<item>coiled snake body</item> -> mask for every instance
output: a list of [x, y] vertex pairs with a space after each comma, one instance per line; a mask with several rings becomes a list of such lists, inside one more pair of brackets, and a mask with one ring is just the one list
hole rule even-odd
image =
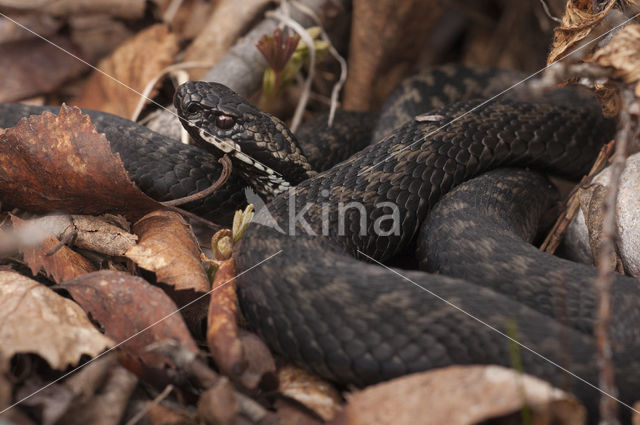
[[[593, 330], [595, 316], [594, 270], [536, 258], [516, 237], [518, 225], [508, 225], [504, 234], [493, 227], [516, 200], [524, 211], [539, 211], [542, 198], [495, 196], [483, 219], [464, 217], [456, 221], [424, 221], [438, 200], [455, 186], [483, 172], [502, 166], [524, 166], [576, 178], [587, 171], [602, 144], [613, 136], [613, 123], [602, 118], [597, 108], [586, 103], [510, 100], [492, 102], [476, 109], [478, 102], [469, 100], [440, 107], [417, 120], [412, 119], [386, 137], [326, 171], [315, 173], [284, 123], [260, 111], [227, 88], [213, 83], [191, 82], [180, 87], [174, 101], [186, 128], [199, 144], [211, 145], [233, 156], [235, 170], [243, 171], [261, 196], [274, 199], [266, 207], [277, 225], [252, 224], [234, 253], [239, 270], [239, 294], [243, 313], [273, 349], [323, 376], [344, 384], [365, 385], [409, 373], [452, 364], [486, 363], [512, 365], [508, 335], [518, 342], [524, 370], [563, 387], [567, 380], [558, 364], [589, 382], [598, 383]], [[111, 115], [93, 114], [100, 131], [128, 134], [114, 145], [137, 184], [154, 196], [175, 197], [200, 189], [220, 174], [214, 156], [183, 146]], [[618, 275], [613, 288], [612, 345], [622, 400], [631, 401], [640, 389], [640, 378], [634, 354], [640, 343], [637, 281]], [[496, 78], [464, 68], [444, 68], [418, 80], [433, 90], [482, 93]], [[419, 250], [435, 258], [424, 262], [427, 269], [441, 269], [453, 277], [385, 268], [374, 262], [385, 261], [413, 244], [422, 227]], [[0, 104], [0, 126], [12, 126], [19, 117], [36, 111], [33, 107]], [[451, 261], [438, 256], [445, 251], [456, 251], [456, 238], [463, 238], [475, 254]], [[592, 408], [599, 393], [579, 380], [572, 380], [572, 389]], [[194, 206], [201, 211], [238, 191], [242, 184], [235, 181], [216, 198]], [[429, 226], [455, 237], [447, 244], [429, 237]], [[479, 187], [489, 193], [496, 187], [496, 176]], [[458, 211], [458, 207], [442, 209], [440, 217]], [[407, 117], [394, 112], [391, 121], [400, 122]], [[470, 195], [462, 190], [457, 206]], [[146, 152], [152, 159], [139, 158], [136, 152]], [[472, 204], [466, 208], [475, 213], [481, 210]], [[429, 111], [410, 111], [409, 116]], [[455, 118], [449, 126], [438, 128]]]

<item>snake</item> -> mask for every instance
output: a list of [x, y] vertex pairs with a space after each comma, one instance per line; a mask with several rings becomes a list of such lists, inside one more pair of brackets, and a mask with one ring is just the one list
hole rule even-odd
[[[218, 193], [185, 206], [198, 214], [217, 218], [237, 202], [247, 184], [267, 202], [234, 250], [240, 308], [250, 327], [257, 331], [275, 352], [327, 379], [345, 386], [365, 386], [411, 373], [458, 364], [514, 365], [514, 343], [522, 370], [564, 388], [567, 383], [592, 411], [599, 397], [596, 343], [593, 334], [596, 318], [595, 268], [568, 263], [537, 251], [527, 242], [547, 200], [548, 182], [538, 175], [514, 178], [520, 172], [481, 174], [504, 167], [526, 167], [575, 179], [587, 172], [602, 145], [613, 137], [616, 123], [603, 117], [596, 102], [567, 90], [533, 99], [505, 95], [490, 102], [481, 101], [518, 78], [519, 74], [446, 65], [408, 80], [390, 97], [374, 131], [374, 142], [335, 143], [343, 152], [334, 158], [321, 148], [311, 160], [318, 132], [307, 132], [304, 151], [285, 124], [219, 83], [190, 81], [177, 89], [173, 104], [196, 145], [184, 145], [122, 118], [96, 111], [86, 111], [100, 132], [105, 133], [135, 183], [154, 198], [164, 200], [195, 193], [213, 183], [221, 174], [220, 155], [231, 156], [235, 176]], [[612, 288], [611, 344], [620, 399], [629, 404], [640, 389], [640, 378], [634, 354], [640, 342], [637, 280], [616, 274]], [[9, 127], [25, 116], [57, 108], [4, 104], [0, 106], [0, 126]], [[395, 268], [392, 263], [417, 247], [419, 270]], [[367, 133], [372, 123], [351, 126]], [[355, 116], [347, 116], [343, 129]]]

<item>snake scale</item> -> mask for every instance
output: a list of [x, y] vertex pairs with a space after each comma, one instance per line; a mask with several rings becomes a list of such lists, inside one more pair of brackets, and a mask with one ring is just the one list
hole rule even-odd
[[[316, 172], [282, 121], [262, 112], [224, 86], [200, 82], [185, 83], [176, 93], [175, 104], [186, 128], [196, 142], [231, 154], [235, 171], [243, 172], [258, 194], [270, 200], [267, 207], [277, 227], [254, 223], [233, 252], [240, 272], [238, 288], [243, 315], [275, 351], [335, 382], [362, 386], [410, 373], [448, 365], [478, 363], [512, 365], [509, 341], [504, 335], [516, 332], [524, 370], [562, 387], [567, 381], [558, 364], [591, 383], [598, 383], [593, 332], [595, 316], [594, 269], [539, 257], [521, 238], [532, 232], [508, 218], [515, 215], [531, 225], [544, 202], [539, 177], [526, 177], [527, 184], [499, 172], [461, 186], [428, 221], [428, 214], [447, 191], [483, 172], [504, 166], [529, 167], [574, 178], [586, 172], [602, 144], [611, 139], [615, 125], [601, 116], [596, 105], [583, 101], [502, 99], [480, 106], [473, 98], [503, 86], [513, 76], [459, 67], [444, 67], [414, 80], [390, 99], [390, 104], [411, 104], [407, 113], [391, 107], [375, 134], [382, 139], [325, 171]], [[105, 132], [136, 183], [155, 198], [166, 199], [193, 193], [217, 178], [220, 170], [213, 154], [180, 144], [113, 115], [89, 112], [99, 131]], [[640, 376], [634, 354], [640, 343], [637, 281], [617, 275], [613, 290], [612, 344], [621, 399], [630, 403], [640, 388]], [[222, 191], [189, 207], [210, 217], [235, 201], [244, 181], [234, 180]], [[388, 260], [415, 245], [417, 236], [422, 267], [448, 275], [385, 268], [375, 263]], [[18, 105], [0, 105], [0, 126], [10, 127], [21, 117], [43, 109]], [[579, 380], [572, 380], [571, 389], [593, 409], [599, 393]], [[342, 205], [356, 202], [364, 208], [364, 218], [359, 209], [339, 210]], [[460, 254], [464, 245], [461, 260], [447, 260], [444, 251]], [[467, 100], [445, 104], [465, 93]], [[425, 86], [421, 94], [413, 88], [416, 84]], [[389, 128], [410, 119], [391, 133]], [[426, 107], [421, 100], [435, 98]], [[462, 210], [467, 216], [453, 217]]]

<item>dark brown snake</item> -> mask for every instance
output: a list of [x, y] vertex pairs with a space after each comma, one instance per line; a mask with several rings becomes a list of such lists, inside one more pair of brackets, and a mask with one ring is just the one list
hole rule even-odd
[[[594, 269], [576, 265], [539, 253], [520, 238], [529, 235], [545, 202], [546, 184], [534, 176], [499, 172], [462, 186], [426, 221], [435, 204], [455, 186], [483, 172], [504, 166], [526, 167], [575, 178], [587, 171], [603, 143], [611, 139], [615, 125], [602, 117], [593, 102], [500, 99], [473, 110], [480, 102], [471, 100], [444, 105], [430, 112], [418, 101], [427, 97], [445, 103], [435, 94], [485, 96], [501, 87], [490, 83], [507, 78], [503, 75], [446, 67], [410, 82], [424, 85], [428, 93], [419, 95], [407, 84], [390, 102], [410, 104], [409, 113], [389, 113], [381, 119], [397, 124], [410, 119], [387, 137], [325, 171], [316, 174], [285, 124], [265, 114], [227, 88], [214, 83], [190, 82], [180, 87], [174, 99], [178, 112], [195, 141], [231, 153], [235, 170], [244, 173], [260, 195], [272, 199], [267, 209], [284, 233], [267, 225], [253, 224], [235, 250], [241, 308], [248, 321], [277, 352], [327, 378], [343, 384], [366, 385], [405, 374], [453, 364], [513, 364], [508, 335], [519, 342], [524, 371], [565, 388], [567, 376], [559, 366], [597, 386], [594, 333], [595, 310]], [[157, 183], [174, 188], [189, 178], [202, 186], [218, 177], [219, 168], [210, 154], [177, 145], [160, 136], [109, 115], [96, 113], [91, 117], [101, 131], [121, 135], [116, 146], [135, 181], [152, 195], [170, 198], [196, 191], [191, 183], [168, 194]], [[640, 346], [637, 280], [617, 275], [613, 288], [612, 345], [621, 399], [629, 404], [640, 391], [640, 380], [635, 353]], [[448, 275], [384, 268], [374, 262], [385, 262], [415, 244], [417, 234], [422, 267]], [[34, 108], [0, 104], [0, 126], [9, 126]], [[599, 393], [579, 379], [572, 379], [570, 388], [594, 410]], [[233, 181], [214, 203], [237, 193], [243, 182]], [[356, 207], [339, 214], [340, 208], [355, 201], [364, 208], [364, 222]], [[164, 158], [170, 152], [182, 156], [179, 160]], [[191, 207], [207, 211], [206, 201]], [[456, 253], [459, 259], [448, 259], [446, 252]], [[135, 156], [147, 152], [150, 161]], [[298, 212], [304, 218], [290, 223]], [[427, 112], [420, 120], [411, 117]], [[389, 219], [396, 210], [398, 220]], [[438, 128], [455, 118], [446, 128]]]

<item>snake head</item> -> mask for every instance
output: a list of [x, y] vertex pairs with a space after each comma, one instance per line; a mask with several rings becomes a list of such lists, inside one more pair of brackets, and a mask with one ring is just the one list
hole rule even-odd
[[190, 81], [180, 86], [174, 97], [174, 103], [183, 126], [190, 134], [195, 143], [221, 156], [226, 154], [231, 157], [234, 168], [239, 170], [254, 186], [261, 194], [269, 196], [279, 193], [313, 175], [311, 167], [297, 145], [296, 139], [284, 123], [277, 118], [262, 111], [223, 84], [198, 81]]

